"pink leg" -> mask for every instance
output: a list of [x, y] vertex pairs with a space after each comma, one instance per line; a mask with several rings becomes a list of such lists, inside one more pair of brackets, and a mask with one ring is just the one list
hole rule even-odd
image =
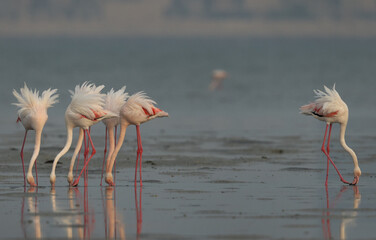
[[73, 183], [72, 185], [75, 186], [77, 186], [79, 182], [79, 180], [83, 172], [87, 170], [87, 167], [90, 161], [96, 152], [96, 150], [93, 144], [90, 134], [88, 130], [85, 130], [88, 135], [90, 146], [91, 144], [92, 149], [92, 153], [88, 160], [85, 163], [85, 164], [82, 169], [78, 177]]
[[78, 174], [78, 169], [80, 157], [80, 152], [81, 154], [82, 145], [77, 156], [76, 170], [75, 177], [76, 179]]
[[[325, 132], [323, 144], [321, 149], [324, 154], [326, 155], [327, 159], [331, 162], [340, 178], [340, 179], [343, 183], [350, 184], [350, 183], [345, 180], [344, 179], [340, 173], [338, 169], [330, 157], [328, 152], [326, 152], [325, 147], [325, 141], [327, 132], [329, 125], [330, 124], [327, 124]], [[329, 144], [330, 140], [328, 137], [328, 142]], [[330, 137], [330, 132], [329, 135]]]
[[140, 183], [141, 187], [143, 185], [142, 182], [142, 155], [143, 151], [141, 138], [140, 131], [140, 126], [138, 125], [136, 125], [137, 137], [137, 143], [138, 147], [137, 152], [136, 167], [135, 180], [135, 184], [136, 184], [137, 166], [137, 162], [139, 165]]
[[[114, 165], [114, 171], [113, 169], [114, 173], [113, 172], [114, 175], [114, 184], [116, 181], [116, 160], [115, 158]], [[117, 126], [115, 126], [115, 132], [114, 139], [115, 137], [114, 141], [115, 147], [116, 145], [117, 131]]]
[[[325, 186], [328, 186], [328, 182], [329, 166], [329, 158], [327, 158], [327, 164], [326, 177]], [[329, 136], [328, 137], [327, 152], [329, 156], [329, 147], [330, 139], [332, 124], [330, 124]], [[323, 143], [322, 145], [322, 149], [326, 148], [325, 147], [325, 144], [328, 127], [328, 123], [326, 127]]]
[[106, 126], [105, 139], [105, 144], [104, 153], [104, 157], [102, 166], [102, 170], [101, 179], [100, 186], [102, 186], [103, 174], [105, 161], [106, 157], [107, 149], [107, 128]]
[[20, 154], [22, 162], [23, 173], [24, 179], [24, 187], [26, 187], [26, 178], [25, 173], [24, 160], [24, 156], [23, 152], [26, 139], [27, 135], [27, 130], [25, 130], [25, 133], [23, 142]]
[[[87, 166], [85, 172], [86, 170], [86, 181], [88, 181], [88, 168]], [[89, 127], [88, 133], [88, 137], [92, 136], [91, 135], [91, 127]], [[89, 142], [87, 143], [88, 145], [88, 153], [89, 151]], [[87, 184], [86, 185], [87, 187]]]
[[[137, 155], [136, 159], [135, 172], [134, 184], [136, 187], [137, 183], [137, 174], [138, 162], [139, 156], [139, 152], [137, 149]], [[138, 142], [137, 143], [138, 145]]]
[[[84, 185], [86, 188], [88, 181], [87, 183], [88, 179], [88, 168], [86, 167], [84, 171]], [[89, 149], [89, 141], [87, 141], [86, 150], [87, 148], [87, 155], [88, 157]], [[90, 127], [88, 132], [87, 133], [89, 139], [89, 137], [91, 128], [90, 130]], [[86, 163], [88, 160], [88, 159], [86, 156], [85, 165]]]

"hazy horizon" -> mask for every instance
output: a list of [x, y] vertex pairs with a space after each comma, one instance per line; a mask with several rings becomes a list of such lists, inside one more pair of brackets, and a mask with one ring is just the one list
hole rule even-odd
[[160, 37], [276, 37], [355, 37], [363, 38], [376, 37], [376, 0], [344, 1], [324, 1], [274, 0], [270, 1], [254, 0], [194, 0], [190, 1], [178, 0], [162, 0], [158, 1], [142, 0], [136, 1], [132, 0], [90, 1], [86, 0], [76, 1], [42, 1], [12, 0], [3, 2], [0, 11], [0, 37], [29, 36], [94, 36], [109, 37], [113, 36]]

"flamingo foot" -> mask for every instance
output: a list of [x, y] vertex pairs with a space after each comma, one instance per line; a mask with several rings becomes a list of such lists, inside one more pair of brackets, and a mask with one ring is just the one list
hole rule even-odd
[[343, 183], [351, 185], [351, 183], [343, 179], [341, 179], [339, 180], [343, 182]]
[[351, 183], [348, 184], [350, 185], [354, 185], [355, 186], [359, 181], [359, 176], [355, 176], [353, 182]]
[[78, 186], [79, 180], [80, 179], [76, 179], [71, 185], [71, 186], [76, 187]]

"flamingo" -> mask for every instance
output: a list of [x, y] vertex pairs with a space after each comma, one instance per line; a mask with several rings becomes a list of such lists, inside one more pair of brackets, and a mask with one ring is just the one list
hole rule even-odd
[[[129, 97], [127, 92], [126, 94], [125, 91], [126, 87], [125, 86], [115, 92], [112, 88], [109, 92], [108, 92], [105, 98], [105, 102], [104, 109], [115, 113], [119, 113], [121, 108], [125, 103], [127, 98]], [[114, 138], [116, 141], [116, 135], [114, 137], [114, 128], [115, 130], [115, 134], [116, 134], [117, 128], [117, 127], [120, 123], [120, 117], [115, 117], [117, 118], [105, 119], [102, 121], [106, 127], [104, 157], [102, 167], [101, 183], [99, 184], [102, 186], [103, 173], [106, 154], [107, 152], [107, 133], [109, 138], [109, 143], [108, 156], [111, 156], [114, 150], [115, 146]]]
[[[24, 157], [23, 152], [26, 138], [29, 130], [35, 130], [35, 142], [34, 151], [32, 157], [31, 157], [27, 174], [27, 182], [32, 186], [37, 186], [38, 183], [37, 168], [36, 160], [39, 154], [41, 141], [41, 135], [45, 124], [48, 118], [47, 109], [57, 102], [58, 95], [54, 93], [56, 93], [58, 89], [50, 89], [43, 91], [41, 96], [39, 96], [39, 91], [35, 90], [33, 91], [27, 87], [26, 83], [24, 83], [24, 87], [20, 89], [20, 93], [13, 89], [13, 94], [19, 102], [12, 104], [19, 107], [18, 113], [18, 117], [17, 122], [21, 122], [25, 129], [25, 133], [23, 142], [20, 154], [21, 156], [23, 170], [24, 182], [24, 186], [26, 186], [25, 172], [24, 161]], [[35, 162], [35, 168], [37, 181], [36, 185], [32, 173], [32, 168]]]
[[[57, 155], [54, 160], [50, 176], [50, 182], [53, 187], [56, 180], [55, 169], [56, 171], [56, 166], [59, 160], [69, 149], [72, 143], [73, 132], [73, 128], [80, 127], [77, 145], [71, 160], [68, 176], [68, 183], [73, 186], [77, 186], [81, 175], [93, 156], [96, 152], [88, 128], [104, 119], [109, 118], [116, 117], [117, 115], [111, 112], [103, 110], [105, 94], [101, 94], [101, 90], [105, 87], [102, 85], [98, 86], [84, 82], [81, 86], [77, 85], [74, 92], [70, 90], [72, 100], [65, 113], [65, 118], [67, 133], [67, 139], [64, 147]], [[86, 141], [86, 135], [88, 136], [88, 140], [92, 148], [91, 156], [85, 162], [84, 166], [76, 180], [73, 183], [73, 169], [76, 156], [81, 148], [84, 135]], [[85, 157], [89, 151], [88, 147], [85, 143]]]
[[155, 107], [156, 102], [151, 99], [143, 92], [139, 92], [129, 97], [126, 103], [122, 107], [120, 111], [120, 123], [121, 129], [119, 137], [118, 142], [112, 155], [107, 157], [106, 174], [105, 180], [110, 186], [114, 186], [113, 177], [111, 172], [116, 158], [119, 151], [124, 141], [125, 136], [127, 127], [131, 125], [135, 125], [137, 134], [137, 147], [138, 145], [137, 154], [135, 172], [135, 185], [137, 178], [137, 167], [139, 163], [140, 183], [142, 187], [142, 177], [141, 173], [142, 161], [142, 155], [143, 151], [141, 138], [140, 131], [140, 124], [151, 120], [158, 117], [169, 117], [168, 113], [161, 110]]
[[212, 75], [212, 80], [209, 86], [209, 90], [214, 91], [214, 90], [218, 90], [222, 89], [222, 86], [223, 80], [227, 78], [227, 72], [221, 69], [215, 69], [217, 70], [213, 70]]
[[[316, 100], [312, 103], [300, 107], [301, 114], [310, 115], [319, 120], [326, 122], [326, 128], [323, 143], [321, 149], [327, 158], [327, 163], [326, 180], [325, 184], [327, 187], [328, 183], [329, 160], [339, 175], [341, 181], [346, 184], [355, 185], [357, 184], [361, 175], [361, 171], [358, 164], [358, 160], [356, 155], [354, 151], [346, 144], [345, 137], [345, 133], [348, 121], [348, 108], [346, 104], [335, 89], [335, 83], [332, 89], [327, 88], [329, 87], [324, 86], [325, 92], [318, 90], [313, 90], [316, 96]], [[340, 143], [344, 150], [348, 152], [351, 157], [352, 157], [354, 165], [354, 179], [351, 183], [344, 180], [336, 166], [332, 160], [329, 155], [329, 150], [331, 132], [333, 123], [340, 123]], [[329, 129], [327, 144], [325, 151], [325, 144], [328, 128]]]

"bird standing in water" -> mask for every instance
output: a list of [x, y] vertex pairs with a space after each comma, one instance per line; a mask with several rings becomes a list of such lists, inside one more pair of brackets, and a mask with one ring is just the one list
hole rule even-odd
[[137, 133], [137, 147], [138, 145], [137, 154], [135, 172], [135, 185], [137, 180], [137, 168], [139, 164], [140, 184], [142, 186], [142, 174], [141, 176], [142, 168], [142, 154], [143, 150], [142, 145], [140, 131], [140, 124], [151, 120], [158, 117], [168, 117], [168, 113], [161, 110], [155, 107], [156, 102], [150, 99], [146, 94], [142, 92], [138, 92], [128, 98], [127, 102], [123, 105], [120, 111], [120, 123], [121, 129], [119, 137], [118, 142], [112, 155], [107, 157], [106, 174], [105, 181], [111, 186], [116, 185], [113, 181], [112, 170], [115, 160], [120, 149], [124, 141], [125, 136], [127, 127], [131, 125], [135, 125]]
[[[81, 175], [96, 152], [90, 135], [89, 128], [93, 125], [106, 118], [116, 117], [117, 115], [111, 112], [103, 110], [105, 94], [101, 93], [101, 91], [104, 87], [103, 85], [99, 86], [85, 82], [81, 86], [77, 85], [74, 92], [70, 90], [72, 100], [65, 113], [65, 119], [67, 131], [67, 138], [65, 146], [57, 155], [54, 160], [50, 176], [50, 182], [53, 187], [56, 180], [55, 169], [59, 160], [69, 149], [72, 142], [73, 132], [73, 128], [80, 127], [78, 141], [74, 153], [72, 157], [68, 177], [68, 183], [73, 186], [77, 186]], [[81, 148], [83, 139], [85, 136], [84, 152], [85, 160], [85, 164], [76, 180], [73, 183], [73, 169], [76, 156]], [[89, 150], [86, 144], [86, 134], [92, 148], [92, 152], [90, 157], [86, 160]]]
[[[117, 127], [120, 123], [120, 116], [108, 119], [105, 119], [102, 121], [106, 127], [105, 142], [104, 157], [102, 167], [101, 181], [100, 185], [102, 186], [102, 181], [105, 161], [106, 157], [107, 149], [107, 135], [109, 139], [109, 145], [108, 154], [109, 158], [110, 158], [115, 148]], [[104, 107], [105, 111], [110, 111], [119, 114], [121, 107], [125, 104], [126, 100], [129, 96], [125, 91], [126, 87], [125, 86], [115, 92], [112, 88], [108, 93], [105, 98], [105, 103]]]
[[[327, 159], [327, 163], [326, 180], [325, 185], [329, 184], [328, 183], [329, 161], [331, 162], [338, 174], [342, 182], [348, 184], [353, 185], [357, 184], [361, 175], [361, 171], [358, 164], [358, 160], [356, 155], [354, 151], [349, 147], [347, 145], [345, 141], [345, 133], [348, 121], [348, 108], [346, 104], [335, 89], [335, 84], [331, 90], [324, 85], [325, 91], [317, 90], [313, 90], [316, 96], [316, 100], [312, 103], [300, 107], [301, 114], [310, 115], [319, 120], [326, 122], [326, 128], [323, 143], [321, 148], [322, 152], [326, 155]], [[354, 166], [354, 179], [351, 183], [344, 180], [329, 154], [330, 148], [329, 149], [331, 132], [333, 123], [340, 123], [340, 143], [343, 148], [349, 153], [353, 160]], [[328, 133], [328, 137], [326, 149], [325, 148], [325, 144], [327, 133]], [[329, 127], [329, 134], [328, 132]]]
[[[23, 88], [21, 88], [19, 93], [15, 90], [13, 90], [13, 94], [19, 102], [13, 104], [19, 107], [18, 113], [18, 117], [17, 122], [21, 122], [25, 129], [25, 133], [20, 155], [21, 155], [24, 179], [24, 186], [26, 186], [24, 159], [23, 153], [25, 142], [27, 136], [28, 130], [35, 130], [35, 142], [34, 151], [30, 161], [28, 170], [27, 175], [27, 182], [32, 186], [37, 186], [38, 183], [37, 168], [36, 160], [39, 154], [41, 141], [41, 137], [44, 126], [48, 118], [47, 109], [57, 102], [58, 95], [54, 93], [56, 93], [58, 89], [50, 89], [43, 91], [41, 96], [39, 96], [39, 92], [36, 90], [33, 91], [27, 87], [26, 82]], [[37, 183], [35, 183], [32, 173], [32, 168], [35, 162], [35, 169], [36, 173]]]

